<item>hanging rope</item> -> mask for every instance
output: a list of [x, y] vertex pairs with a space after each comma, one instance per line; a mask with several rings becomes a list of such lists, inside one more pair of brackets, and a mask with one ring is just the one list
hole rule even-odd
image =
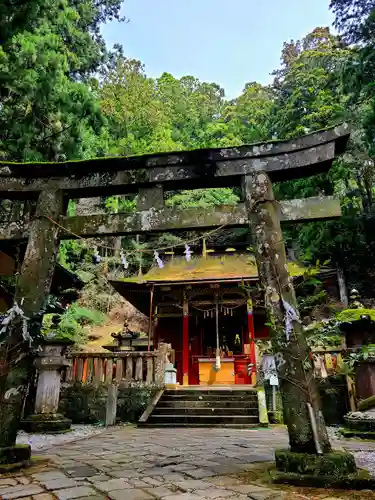
[[[200, 236], [168, 246], [155, 248], [152, 249], [148, 248], [131, 250], [126, 250], [126, 255], [131, 255], [139, 253], [149, 253], [154, 254], [154, 252], [164, 252], [168, 250], [173, 250], [179, 247], [184, 247], [188, 246], [201, 240], [204, 240], [209, 237], [225, 228], [225, 227], [229, 225], [234, 221], [229, 221], [229, 222], [218, 227]], [[49, 216], [42, 215], [33, 218], [44, 217], [61, 230], [77, 239], [83, 240], [87, 239], [67, 229]], [[118, 250], [112, 247], [105, 245], [96, 245], [97, 247], [113, 251]], [[205, 242], [204, 245], [205, 248]]]

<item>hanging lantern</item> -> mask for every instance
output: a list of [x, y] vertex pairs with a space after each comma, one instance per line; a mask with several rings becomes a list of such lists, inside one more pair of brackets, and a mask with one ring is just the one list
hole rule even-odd
[[163, 268], [164, 267], [164, 263], [163, 262], [159, 256], [159, 253], [156, 251], [154, 251], [154, 257], [157, 264], [159, 268]]

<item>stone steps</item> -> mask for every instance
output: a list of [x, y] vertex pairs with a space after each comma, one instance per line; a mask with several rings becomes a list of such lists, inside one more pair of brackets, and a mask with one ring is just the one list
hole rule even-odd
[[188, 423], [184, 422], [180, 423], [172, 423], [151, 422], [139, 423], [138, 427], [163, 428], [218, 428], [241, 429], [256, 429], [260, 427], [266, 427], [268, 426], [259, 423], [255, 424], [244, 423], [240, 424], [228, 423], [201, 423], [200, 421], [196, 421], [193, 423]]
[[257, 409], [255, 408], [250, 408], [238, 407], [238, 403], [236, 406], [230, 407], [213, 407], [209, 406], [205, 407], [189, 406], [177, 406], [173, 407], [157, 406], [153, 412], [153, 416], [173, 415], [177, 413], [181, 415], [190, 414], [194, 411], [194, 415], [199, 416], [215, 416], [219, 415], [226, 416], [230, 416], [234, 415], [239, 416], [247, 416], [252, 414], [256, 415]]
[[189, 389], [165, 390], [157, 404], [146, 421], [139, 422], [139, 426], [156, 427], [223, 427], [248, 428], [259, 427], [259, 417], [257, 393], [254, 389], [244, 390], [235, 390], [217, 388], [213, 389]]
[[197, 409], [202, 408], [228, 408], [232, 409], [236, 407], [244, 409], [253, 410], [257, 411], [258, 407], [258, 403], [257, 400], [251, 401], [243, 401], [239, 402], [230, 400], [231, 401], [223, 400], [218, 401], [210, 400], [211, 401], [203, 400], [162, 400], [162, 408], [193, 408]]
[[166, 401], [198, 401], [196, 400], [204, 401], [231, 401], [233, 398], [237, 401], [257, 402], [257, 395], [252, 394], [248, 397], [243, 395], [236, 395], [235, 393], [227, 394], [221, 394], [217, 395], [213, 394], [202, 394], [200, 391], [195, 394], [189, 393], [185, 395], [175, 394], [171, 394], [163, 395], [163, 399]]

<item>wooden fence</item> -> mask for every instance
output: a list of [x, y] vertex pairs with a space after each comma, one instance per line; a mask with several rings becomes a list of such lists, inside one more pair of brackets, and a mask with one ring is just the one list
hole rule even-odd
[[71, 367], [67, 368], [62, 374], [62, 382], [67, 384], [77, 382], [84, 384], [105, 385], [109, 385], [114, 383], [121, 384], [130, 385], [134, 384], [142, 386], [162, 386], [164, 382], [165, 363], [167, 362], [167, 356], [171, 351], [166, 347], [161, 347], [158, 351], [146, 352], [137, 352], [133, 351], [114, 353], [72, 353], [69, 357], [72, 361]]

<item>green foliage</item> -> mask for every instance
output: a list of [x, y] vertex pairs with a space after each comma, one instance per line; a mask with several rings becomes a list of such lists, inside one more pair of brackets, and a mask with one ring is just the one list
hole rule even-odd
[[213, 188], [211, 189], [200, 189], [192, 191], [184, 191], [169, 198], [166, 202], [167, 206], [183, 208], [206, 208], [218, 205], [236, 205], [239, 201], [239, 197], [235, 194], [231, 188]]
[[[72, 303], [63, 314], [59, 315], [52, 314], [44, 315], [43, 321], [42, 334], [46, 335], [50, 332], [53, 331], [58, 338], [70, 340], [77, 342], [84, 340], [85, 336], [84, 326], [91, 325], [101, 325], [104, 321], [105, 316], [100, 311], [83, 307], [77, 303]], [[57, 328], [53, 328], [52, 318], [58, 316], [59, 316], [59, 322]]]
[[98, 69], [107, 57], [107, 53], [104, 42], [99, 33], [100, 24], [110, 19], [118, 18], [121, 0], [90, 0], [83, 2], [75, 0], [32, 0], [28, 2], [6, 2], [0, 9], [1, 38], [0, 55], [0, 102], [1, 106], [0, 123], [0, 153], [5, 159], [18, 160], [64, 160], [70, 158], [82, 158], [96, 155], [96, 137], [104, 122], [95, 90], [89, 82], [90, 75]]
[[279, 138], [288, 138], [298, 136], [314, 130], [318, 130], [336, 123], [343, 118], [347, 97], [341, 92], [340, 77], [340, 68], [351, 54], [350, 49], [343, 46], [338, 37], [330, 34], [329, 28], [316, 28], [301, 41], [285, 43], [282, 54], [282, 68], [274, 73], [276, 77], [274, 84], [276, 90], [275, 107], [275, 118], [273, 122], [274, 131]]
[[311, 295], [305, 296], [299, 296], [298, 299], [299, 310], [302, 316], [311, 313], [316, 307], [327, 303], [328, 294], [324, 289], [318, 292]]

